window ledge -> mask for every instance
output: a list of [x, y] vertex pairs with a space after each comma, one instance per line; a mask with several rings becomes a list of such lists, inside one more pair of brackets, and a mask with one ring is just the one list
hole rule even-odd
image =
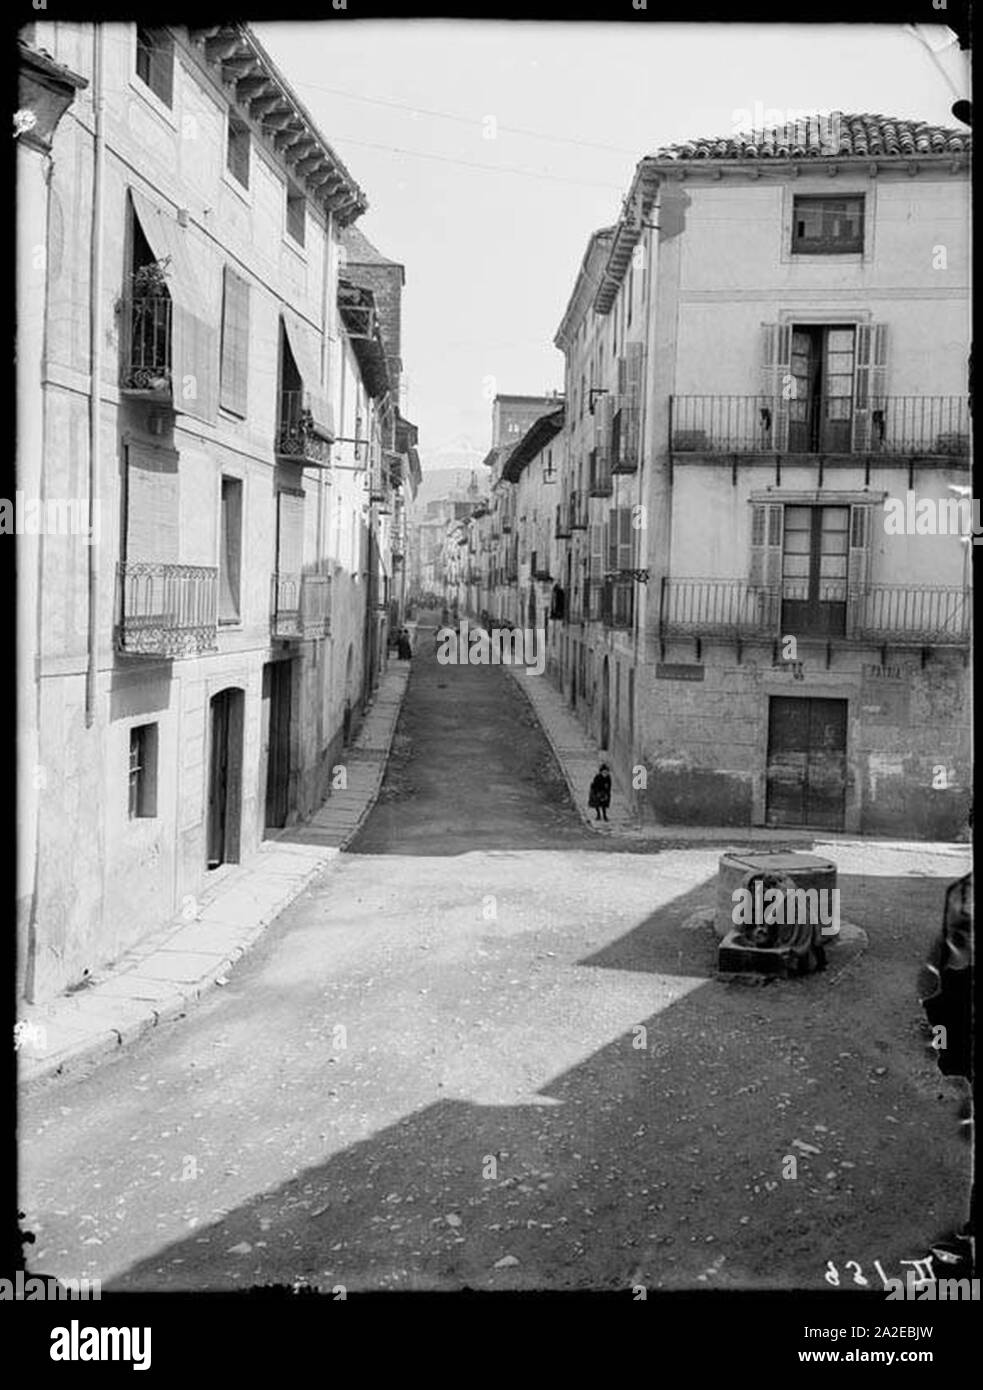
[[296, 242], [289, 233], [285, 231], [282, 235], [282, 243], [287, 247], [301, 260], [306, 264], [308, 259], [306, 247]]
[[139, 96], [146, 105], [161, 118], [176, 132], [178, 128], [177, 119], [172, 108], [167, 106], [157, 94], [136, 73], [132, 73], [129, 82], [130, 89]]
[[229, 188], [241, 199], [246, 206], [252, 208], [253, 204], [253, 200], [252, 191], [249, 187], [242, 184], [229, 172], [227, 168], [223, 168], [222, 175], [222, 181]]

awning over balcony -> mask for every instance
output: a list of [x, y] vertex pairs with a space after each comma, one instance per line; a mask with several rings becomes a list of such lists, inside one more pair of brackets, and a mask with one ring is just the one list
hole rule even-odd
[[214, 326], [201, 319], [199, 313], [206, 300], [194, 269], [186, 233], [170, 213], [158, 207], [135, 188], [129, 189], [132, 206], [144, 235], [156, 259], [170, 258], [166, 282], [171, 297], [173, 326], [171, 352], [172, 393], [174, 410], [213, 424], [217, 417], [217, 336]]
[[332, 407], [320, 386], [321, 374], [317, 350], [310, 341], [309, 330], [300, 317], [284, 305], [282, 309], [283, 320], [291, 352], [302, 380], [305, 399], [305, 408], [310, 411], [314, 429], [321, 437], [330, 442], [335, 438]]

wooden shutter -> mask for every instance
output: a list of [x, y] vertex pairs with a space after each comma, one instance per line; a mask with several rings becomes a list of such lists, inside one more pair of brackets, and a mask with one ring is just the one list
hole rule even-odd
[[644, 355], [644, 346], [640, 341], [628, 344], [626, 359], [626, 391], [622, 435], [622, 449], [626, 462], [635, 468], [639, 467], [641, 452], [641, 411]]
[[851, 635], [859, 627], [869, 582], [873, 510], [871, 504], [854, 504], [850, 508], [850, 521], [847, 578], [848, 631]]
[[595, 449], [598, 469], [603, 473], [608, 467], [610, 460], [611, 439], [614, 401], [609, 393], [598, 398], [595, 410]]
[[780, 586], [782, 570], [783, 504], [755, 504], [752, 509], [752, 532], [751, 537], [749, 582], [752, 587], [772, 589], [777, 592]]
[[224, 273], [220, 382], [220, 403], [222, 407], [243, 417], [247, 414], [249, 313], [249, 284], [227, 266]]
[[616, 569], [625, 570], [634, 568], [634, 531], [632, 525], [632, 509], [628, 507], [618, 508], [619, 527]]
[[127, 562], [174, 563], [179, 562], [179, 517], [178, 454], [171, 450], [147, 448], [131, 444], [127, 448], [126, 541], [125, 557]]
[[859, 324], [856, 330], [853, 415], [853, 452], [865, 452], [871, 448], [871, 411], [883, 408], [886, 367], [887, 326], [883, 324]]
[[277, 495], [278, 524], [277, 541], [277, 573], [283, 575], [301, 575], [303, 566], [304, 515], [304, 492], [281, 489]]
[[769, 323], [762, 325], [761, 399], [760, 406], [770, 412], [771, 426], [770, 430], [771, 448], [779, 452], [785, 452], [788, 444], [788, 395], [786, 385], [791, 373], [791, 324]]
[[608, 515], [608, 529], [606, 550], [607, 554], [607, 572], [615, 571], [618, 567], [619, 508], [610, 508]]

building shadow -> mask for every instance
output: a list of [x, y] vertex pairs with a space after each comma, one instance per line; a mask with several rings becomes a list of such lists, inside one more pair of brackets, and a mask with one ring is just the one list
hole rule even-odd
[[[690, 988], [546, 1083], [503, 1104], [484, 1104], [460, 1095], [434, 1099], [134, 1264], [105, 1285], [106, 1290], [222, 1290], [301, 1284], [325, 1290], [624, 1289], [640, 1282], [653, 1289], [820, 1289], [830, 1260], [842, 1272], [854, 1260], [879, 1294], [874, 1259], [891, 1278], [905, 1273], [899, 1261], [923, 1255], [928, 1241], [964, 1220], [970, 1180], [968, 1157], [926, 1039], [914, 982], [926, 942], [938, 919], [944, 881], [860, 876], [842, 879], [843, 912], [868, 927], [871, 948], [848, 969], [754, 987], [710, 979], [708, 960], [684, 921], [708, 885], [683, 895], [580, 964], [590, 969], [690, 973]], [[507, 1069], [491, 1041], [472, 1047], [474, 1089]], [[311, 1131], [336, 1129], [327, 1068], [324, 1091], [306, 1101]]]

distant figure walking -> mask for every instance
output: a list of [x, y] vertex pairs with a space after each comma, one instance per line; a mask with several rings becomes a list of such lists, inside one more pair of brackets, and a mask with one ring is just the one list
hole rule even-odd
[[602, 762], [590, 785], [588, 805], [595, 810], [595, 819], [608, 822], [607, 809], [610, 804], [611, 796], [611, 778], [608, 765]]
[[401, 660], [410, 660], [412, 656], [412, 649], [408, 632], [405, 628], [399, 630], [397, 646], [398, 646], [398, 658]]

